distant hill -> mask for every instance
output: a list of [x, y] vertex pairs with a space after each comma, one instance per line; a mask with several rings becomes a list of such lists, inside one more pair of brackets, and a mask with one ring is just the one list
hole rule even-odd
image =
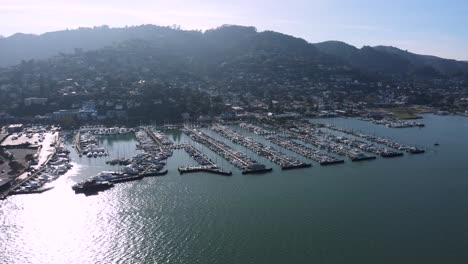
[[38, 59], [44, 59], [62, 53], [71, 53], [76, 49], [91, 50], [100, 48], [117, 43], [132, 39], [149, 39], [156, 40], [159, 38], [166, 38], [171, 37], [179, 32], [168, 27], [163, 27], [151, 25], [142, 25], [142, 26], [119, 28], [111, 28], [104, 26], [89, 28], [82, 28], [74, 30], [67, 30], [45, 33], [40, 35], [26, 34], [18, 33], [6, 38], [0, 38], [0, 66], [7, 66], [17, 64], [23, 60]]
[[429, 66], [442, 73], [447, 74], [455, 74], [460, 72], [464, 72], [468, 71], [468, 65], [466, 62], [440, 58], [435, 56], [424, 55], [420, 55], [416, 54], [393, 47], [385, 46], [375, 46], [374, 49], [396, 55], [411, 62], [411, 64], [417, 67], [425, 67]]
[[450, 75], [468, 72], [468, 63], [461, 61], [440, 58], [435, 56], [421, 55], [416, 54], [393, 47], [387, 46], [378, 46], [374, 47], [366, 46], [360, 49], [345, 43], [337, 41], [329, 41], [315, 44], [318, 49], [323, 52], [341, 59], [345, 62], [357, 67], [368, 72], [379, 72], [391, 74], [406, 75], [419, 74], [424, 72], [434, 74], [441, 74]]
[[[136, 46], [149, 47], [153, 54], [147, 56], [167, 59], [167, 63], [173, 64], [191, 62], [192, 71], [218, 71], [213, 74], [222, 74], [231, 67], [248, 67], [256, 71], [275, 71], [285, 66], [314, 74], [319, 65], [327, 65], [335, 69], [340, 69], [344, 66], [366, 73], [386, 75], [397, 75], [406, 76], [410, 75], [425, 76], [451, 75], [461, 73], [468, 74], [468, 63], [412, 53], [392, 47], [382, 46], [372, 47], [366, 46], [360, 49], [343, 42], [333, 41], [311, 44], [302, 39], [271, 31], [258, 32], [254, 27], [234, 26], [224, 26], [204, 32], [198, 31], [187, 31], [169, 27], [163, 27], [152, 25], [144, 25], [135, 27], [115, 28], [110, 28], [106, 26], [91, 28], [84, 28], [46, 33], [41, 35], [18, 34], [5, 38], [0, 38], [0, 66], [8, 66], [18, 64], [23, 60], [38, 59], [46, 59], [62, 53], [72, 54], [76, 51], [98, 50], [107, 47], [117, 47], [121, 44], [129, 42]], [[224, 65], [222, 69], [217, 66]]]
[[329, 41], [315, 44], [315, 45], [320, 51], [343, 60], [344, 62], [357, 67], [362, 70], [374, 72], [380, 72], [390, 74], [403, 74], [409, 71], [410, 65], [407, 61], [393, 54], [379, 51], [371, 47], [366, 46], [361, 49], [359, 49], [343, 42], [335, 41]]

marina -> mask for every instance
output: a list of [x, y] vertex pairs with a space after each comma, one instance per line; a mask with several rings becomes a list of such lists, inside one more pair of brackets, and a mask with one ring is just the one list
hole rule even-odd
[[80, 130], [81, 131], [78, 131], [75, 137], [75, 148], [80, 155], [84, 155], [89, 158], [105, 157], [109, 155], [109, 153], [103, 148], [99, 146], [97, 137], [89, 130], [85, 132]]
[[289, 169], [310, 167], [312, 164], [307, 164], [294, 158], [288, 156], [269, 146], [266, 146], [260, 143], [255, 141], [253, 138], [244, 136], [234, 131], [226, 126], [219, 125], [215, 125], [210, 128], [219, 134], [235, 143], [243, 146], [259, 155], [267, 158], [271, 161], [279, 165], [283, 169]]
[[374, 124], [383, 125], [389, 128], [403, 128], [420, 127], [425, 127], [424, 123], [408, 120], [402, 120], [391, 118], [376, 119], [372, 118], [358, 118], [361, 120], [370, 122]]
[[[143, 151], [146, 142], [159, 153], [159, 149], [142, 128], [135, 133], [99, 137], [99, 144], [109, 152], [108, 158], [80, 158], [72, 146], [74, 141], [65, 142], [73, 167], [48, 185], [54, 188], [40, 194], [12, 195], [0, 202], [2, 209], [0, 219], [4, 228], [0, 234], [2, 241], [7, 241], [4, 248], [7, 263], [59, 262], [66, 263], [73, 257], [72, 263], [79, 263], [84, 256], [97, 263], [138, 261], [142, 263], [169, 262], [189, 263], [197, 258], [204, 263], [211, 263], [214, 258], [225, 264], [236, 258], [248, 264], [253, 259], [244, 256], [254, 254], [258, 245], [319, 254], [326, 249], [333, 253], [328, 262], [344, 263], [350, 259], [367, 263], [379, 262], [381, 255], [391, 255], [396, 248], [407, 256], [428, 256], [425, 263], [438, 262], [453, 252], [455, 244], [439, 245], [433, 237], [445, 218], [450, 218], [443, 230], [459, 241], [464, 241], [465, 236], [457, 227], [464, 224], [464, 201], [467, 193], [464, 174], [459, 171], [467, 171], [466, 162], [461, 162], [466, 155], [468, 128], [463, 118], [454, 116], [444, 117], [432, 115], [424, 119], [428, 126], [424, 129], [392, 129], [354, 119], [326, 119], [317, 121], [363, 133], [391, 139], [402, 144], [418, 146], [427, 150], [425, 155], [408, 155], [395, 159], [380, 159], [364, 163], [348, 162], [347, 158], [329, 154], [344, 159], [345, 163], [338, 166], [320, 166], [299, 170], [274, 170], [265, 176], [245, 177], [219, 155], [176, 130], [163, 132], [173, 143], [173, 155], [164, 160], [166, 164], [160, 172], [168, 171], [165, 176], [117, 183], [96, 195], [76, 195], [70, 186], [106, 171], [123, 172], [123, 165], [109, 166], [105, 161], [125, 157], [131, 159]], [[189, 143], [224, 170], [234, 172], [232, 177], [220, 177], [203, 172], [179, 175], [178, 166], [200, 165], [182, 148]], [[291, 258], [275, 251], [263, 251], [253, 261], [272, 263], [289, 262]], [[292, 125], [287, 132], [277, 130], [276, 135], [309, 147], [295, 136]], [[220, 234], [228, 235], [237, 252], [223, 251], [227, 245], [220, 242]], [[230, 128], [246, 136], [251, 136], [266, 146], [267, 140], [234, 126]], [[249, 157], [266, 165], [274, 166], [264, 158], [250, 151], [243, 151]], [[151, 254], [156, 250], [174, 242], [175, 251]], [[199, 241], [212, 241], [216, 250], [200, 255], [206, 244]], [[395, 230], [400, 230], [411, 238], [409, 243], [395, 237]], [[374, 255], [370, 257], [353, 257], [357, 254], [367, 256], [369, 243], [376, 245], [373, 249]], [[65, 244], [56, 233], [65, 234], [76, 239]], [[39, 245], [43, 247], [44, 255], [30, 255]], [[140, 253], [129, 253], [124, 250], [128, 246], [134, 247]], [[259, 236], [267, 229], [276, 230], [266, 237]], [[47, 234], [52, 242], [44, 244], [41, 238]], [[292, 257], [293, 262], [305, 263], [304, 259]], [[339, 145], [317, 136], [320, 140], [330, 144]], [[277, 146], [285, 153], [292, 155], [287, 149]], [[314, 260], [319, 262], [325, 259], [319, 255]], [[339, 254], [346, 254], [345, 258], [334, 258]], [[438, 148], [433, 147], [435, 141], [441, 142]], [[29, 240], [18, 239], [29, 235]], [[137, 133], [143, 140], [137, 141]], [[234, 145], [225, 140], [225, 145]], [[212, 131], [202, 128], [207, 133]]]
[[[72, 166], [68, 157], [69, 151], [65, 149], [59, 132], [47, 131], [46, 127], [34, 126], [25, 130], [24, 133], [17, 133], [9, 136], [9, 140], [2, 142], [2, 147], [8, 150], [2, 149], [2, 156], [7, 156], [10, 160], [9, 164], [16, 163], [17, 170], [15, 171], [16, 177], [6, 179], [8, 183], [7, 187], [0, 191], [0, 199], [4, 199], [9, 195], [22, 194], [42, 193], [51, 189], [48, 185], [67, 172]], [[6, 171], [2, 170], [2, 174]], [[30, 141], [34, 142], [32, 145]], [[23, 159], [22, 155], [25, 155]]]
[[264, 165], [259, 163], [241, 152], [233, 149], [222, 142], [214, 139], [202, 132], [194, 129], [186, 128], [183, 131], [193, 140], [204, 145], [225, 159], [233, 165], [242, 170], [242, 174], [249, 174], [269, 172], [273, 169], [268, 168]]
[[163, 169], [166, 164], [166, 160], [173, 155], [172, 150], [167, 148], [163, 148], [153, 139], [154, 133], [147, 129], [139, 129], [135, 135], [139, 145], [138, 146], [141, 151], [140, 151], [130, 159], [130, 163], [122, 168], [122, 172], [126, 174], [135, 175], [140, 174], [146, 176], [157, 174]]
[[68, 158], [69, 151], [60, 146], [58, 146], [54, 154], [51, 155], [49, 159], [45, 162], [38, 168], [32, 168], [30, 172], [23, 179], [19, 177], [16, 182], [16, 186], [13, 187], [10, 194], [12, 194], [42, 193], [43, 192], [52, 189], [45, 186], [50, 183], [66, 173], [66, 172], [72, 168], [69, 157]]
[[[125, 135], [134, 136], [137, 142], [136, 147], [138, 151], [131, 155], [117, 151], [111, 158], [104, 161], [106, 165], [118, 167], [114, 171], [104, 170], [83, 181], [108, 182], [112, 184], [140, 180], [145, 177], [165, 175], [169, 170], [163, 170], [175, 150], [184, 150], [198, 165], [178, 165], [176, 169], [181, 174], [200, 172], [230, 176], [233, 172], [225, 170], [192, 144], [196, 142], [206, 147], [246, 174], [270, 172], [272, 169], [261, 163], [256, 158], [236, 149], [235, 145], [241, 146], [247, 150], [280, 166], [282, 170], [311, 167], [312, 165], [296, 158], [296, 154], [323, 165], [341, 164], [345, 162], [340, 156], [348, 157], [352, 161], [374, 160], [378, 156], [386, 158], [403, 156], [403, 152], [414, 154], [425, 153], [423, 148], [407, 145], [390, 139], [340, 127], [332, 124], [321, 124], [298, 120], [293, 123], [287, 122], [283, 124], [271, 123], [260, 126], [245, 122], [230, 126], [218, 124], [211, 124], [207, 134], [201, 129], [187, 127], [181, 130], [187, 137], [188, 141], [175, 144], [166, 133], [149, 126], [133, 128], [106, 128], [102, 126], [82, 127], [74, 134], [72, 144], [80, 158], [108, 157], [109, 153], [101, 145], [103, 139]], [[41, 193], [51, 189], [46, 184], [56, 179], [72, 168], [69, 152], [57, 138], [54, 142], [45, 141], [44, 131], [40, 133], [36, 140], [34, 133], [26, 132], [24, 136], [20, 133], [6, 138], [3, 144], [19, 144], [24, 147], [21, 140], [29, 140], [49, 145], [54, 151], [46, 162], [42, 157], [41, 164], [48, 165], [29, 170], [28, 174], [13, 182], [9, 194]], [[273, 145], [292, 153], [284, 153]], [[255, 134], [255, 138], [246, 134], [249, 132]], [[225, 141], [230, 141], [234, 145], [228, 145]], [[91, 184], [91, 189], [95, 186]]]
[[397, 142], [388, 138], [386, 138], [365, 134], [365, 133], [338, 127], [328, 124], [324, 124], [326, 125], [319, 125], [332, 130], [333, 130], [347, 134], [362, 138], [372, 142], [390, 147], [398, 150], [405, 151], [412, 154], [418, 154], [423, 153], [426, 151], [422, 148], [421, 148], [400, 143]]
[[[353, 162], [358, 161], [371, 160], [377, 158], [360, 151], [361, 150], [370, 152], [371, 150], [367, 145], [363, 146], [353, 141], [348, 140], [345, 138], [334, 135], [330, 133], [326, 133], [320, 130], [319, 130], [306, 125], [298, 129], [305, 136], [301, 138], [306, 142], [312, 144], [316, 144], [321, 146], [325, 146], [328, 151], [334, 152], [341, 155], [345, 155], [349, 157]], [[314, 137], [310, 135], [316, 135], [321, 138]], [[329, 144], [329, 142], [333, 142], [335, 144]]]
[[[311, 145], [316, 148], [324, 150], [328, 152], [336, 154], [342, 156], [347, 156], [352, 162], [358, 161], [362, 161], [376, 159], [376, 157], [368, 155], [363, 152], [351, 147], [347, 142], [343, 142], [335, 141], [335, 136], [333, 135], [327, 134], [314, 128], [310, 125], [304, 122], [296, 124], [289, 127], [289, 125], [276, 125], [277, 129], [284, 132], [288, 134], [294, 138]], [[281, 140], [277, 141], [281, 143]], [[295, 150], [302, 151], [297, 149]]]
[[324, 132], [323, 130], [314, 130], [324, 138], [337, 143], [346, 145], [353, 148], [358, 149], [362, 151], [375, 154], [385, 158], [395, 157], [402, 156], [404, 153], [394, 151], [389, 149], [380, 147], [373, 144], [369, 143], [353, 138], [343, 136], [339, 136]]
[[289, 150], [308, 158], [317, 162], [321, 165], [330, 165], [344, 163], [344, 159], [339, 159], [323, 153], [298, 143], [285, 137], [281, 136], [268, 136], [266, 139], [275, 144]]
[[103, 171], [87, 179], [72, 186], [72, 189], [77, 193], [92, 194], [111, 189], [115, 184], [141, 180], [146, 177], [161, 176], [166, 175], [169, 170], [162, 170], [166, 164], [165, 161], [172, 156], [172, 151], [168, 148], [162, 148], [159, 138], [159, 132], [154, 132], [147, 128], [141, 128], [134, 131], [140, 151], [134, 155], [131, 159], [117, 158], [106, 162], [106, 164], [113, 165], [124, 166], [118, 171]]
[[315, 137], [314, 135], [298, 135], [298, 138], [306, 143], [310, 144], [315, 147], [326, 150], [329, 152], [348, 157], [353, 161], [359, 161], [375, 159], [375, 156], [368, 156], [365, 154], [349, 147], [348, 146], [335, 143], [326, 141], [320, 138]]

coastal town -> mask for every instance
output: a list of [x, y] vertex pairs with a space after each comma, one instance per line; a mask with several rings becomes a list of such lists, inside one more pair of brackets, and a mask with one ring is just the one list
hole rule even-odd
[[468, 262], [468, 1], [390, 1], [340, 0], [253, 1], [47, 0], [0, 0], [0, 203], [0, 264], [147, 264], [355, 264], [461, 264]]
[[[215, 119], [234, 120], [248, 116], [262, 117], [267, 115], [277, 119], [293, 117], [331, 117], [336, 116], [357, 117], [393, 128], [422, 126], [417, 120], [424, 113], [432, 113], [440, 115], [468, 115], [468, 77], [460, 74], [393, 75], [389, 74], [359, 71], [344, 63], [323, 62], [319, 64], [291, 56], [285, 51], [279, 52], [269, 47], [254, 51], [248, 61], [240, 62], [235, 57], [228, 61], [218, 61], [205, 65], [201, 62], [187, 62], [174, 55], [174, 65], [169, 67], [151, 55], [163, 52], [145, 42], [126, 42], [115, 47], [90, 51], [77, 49], [72, 53], [60, 54], [45, 60], [29, 60], [13, 66], [0, 67], [0, 124], [13, 123], [58, 124], [67, 129], [89, 124], [109, 126], [123, 124], [132, 127], [151, 122], [179, 122], [192, 121], [207, 122]], [[253, 29], [233, 26], [218, 29], [225, 32], [235, 31], [248, 33]], [[289, 39], [277, 39], [279, 45], [287, 45]], [[206, 69], [202, 71], [192, 71], [203, 65]], [[176, 30], [175, 34], [185, 34]], [[266, 64], [261, 59], [268, 59]]]
[[[201, 172], [225, 176], [266, 173], [276, 170], [311, 169], [317, 165], [328, 166], [346, 163], [385, 159], [425, 153], [427, 146], [419, 146], [382, 135], [351, 129], [337, 125], [317, 123], [313, 120], [328, 118], [352, 119], [387, 130], [427, 129], [423, 118], [426, 114], [468, 116], [468, 76], [447, 71], [436, 72], [430, 67], [408, 72], [377, 72], [366, 70], [326, 56], [319, 56], [316, 49], [326, 44], [312, 46], [300, 40], [274, 32], [259, 32], [253, 27], [223, 26], [208, 33], [206, 37], [224, 43], [223, 36], [258, 36], [251, 40], [255, 48], [244, 49], [242, 45], [234, 47], [239, 53], [229, 53], [224, 58], [225, 44], [218, 48], [224, 52], [217, 52], [207, 49], [206, 60], [195, 56], [199, 52], [182, 40], [178, 53], [163, 56], [172, 49], [144, 41], [131, 41], [105, 48], [87, 51], [77, 48], [73, 52], [61, 53], [43, 60], [30, 60], [0, 68], [0, 124], [3, 128], [0, 135], [1, 149], [1, 198], [11, 194], [38, 193], [50, 190], [50, 183], [71, 169], [75, 163], [87, 159], [101, 162], [108, 169], [73, 186], [76, 192], [96, 191], [112, 188], [115, 184], [168, 174], [167, 161], [173, 159], [174, 152], [187, 154], [190, 159], [186, 164], [178, 164], [177, 171], [181, 174]], [[106, 148], [101, 142], [117, 135], [125, 135], [136, 140], [137, 153], [122, 155]], [[148, 32], [171, 33], [183, 39], [198, 33], [162, 27], [142, 26]], [[168, 131], [177, 131], [185, 141], [172, 140]], [[211, 44], [205, 38], [202, 42], [208, 48]]]

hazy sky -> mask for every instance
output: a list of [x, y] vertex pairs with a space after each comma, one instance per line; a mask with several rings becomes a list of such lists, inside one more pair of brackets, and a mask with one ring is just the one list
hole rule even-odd
[[284, 1], [264, 0], [232, 0], [228, 1], [200, 0], [196, 1], [180, 0], [163, 1], [159, 0], [0, 0], [0, 35], [8, 36], [17, 32], [30, 33], [40, 33], [68, 28], [86, 27], [98, 25], [120, 26], [146, 24], [169, 25], [176, 24], [185, 29], [208, 29], [225, 24], [254, 25], [260, 30], [273, 30], [303, 38], [311, 42], [318, 42], [328, 40], [340, 40], [359, 47], [366, 45], [392, 45], [418, 53], [435, 55], [450, 58], [468, 60], [468, 1], [464, 0], [353, 0], [288, 0]]

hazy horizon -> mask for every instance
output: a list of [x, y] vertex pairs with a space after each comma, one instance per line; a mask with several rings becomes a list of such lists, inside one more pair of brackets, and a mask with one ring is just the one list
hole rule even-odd
[[7, 37], [16, 33], [37, 34], [68, 29], [106, 25], [113, 27], [120, 27], [147, 24], [152, 24], [164, 26], [176, 24], [187, 30], [205, 30], [227, 24], [254, 26], [260, 31], [271, 30], [302, 38], [312, 43], [333, 40], [342, 41], [359, 48], [366, 45], [372, 46], [381, 45], [392, 46], [419, 54], [424, 54], [459, 60], [468, 60], [468, 31], [464, 26], [468, 21], [465, 15], [468, 10], [468, 4], [442, 1], [423, 1], [419, 0], [408, 3], [402, 0], [392, 2], [363, 0], [342, 2], [337, 0], [327, 1], [314, 0], [310, 1], [298, 0], [272, 4], [264, 0], [252, 2], [244, 0], [227, 3], [210, 0], [205, 0], [195, 3], [185, 0], [163, 1], [136, 0], [131, 2], [120, 0], [105, 0], [98, 2], [87, 0], [62, 2], [57, 0], [45, 0], [40, 4], [32, 0], [4, 0], [0, 9], [0, 35]]

